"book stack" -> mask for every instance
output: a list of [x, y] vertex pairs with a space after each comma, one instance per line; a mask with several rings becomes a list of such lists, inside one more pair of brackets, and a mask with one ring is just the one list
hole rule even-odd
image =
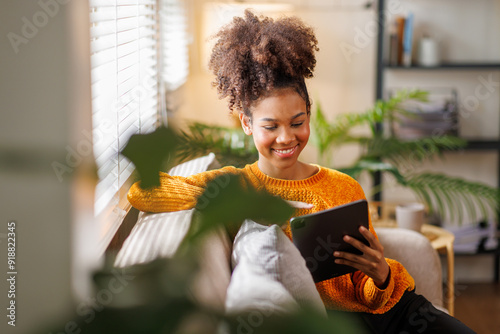
[[409, 13], [406, 17], [402, 16], [396, 16], [390, 28], [389, 43], [389, 66], [403, 66], [407, 67], [411, 66], [412, 60], [413, 38], [413, 14]]
[[400, 104], [401, 112], [398, 113], [393, 122], [393, 134], [397, 137], [403, 139], [414, 139], [447, 135], [458, 135], [458, 116], [456, 94], [451, 95], [453, 96], [439, 95], [430, 96], [428, 101], [424, 102], [412, 100], [406, 101]]
[[473, 225], [457, 227], [451, 227], [445, 228], [455, 235], [454, 247], [455, 253], [464, 254], [472, 254], [487, 251], [491, 251], [497, 249], [498, 245], [499, 232], [498, 231], [495, 223], [491, 222], [490, 223], [483, 222]]

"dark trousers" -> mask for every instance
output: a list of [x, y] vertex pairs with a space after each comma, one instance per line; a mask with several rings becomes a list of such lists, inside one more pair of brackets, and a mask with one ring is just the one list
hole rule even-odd
[[441, 334], [446, 333], [476, 333], [457, 319], [437, 309], [424, 297], [415, 293], [414, 291], [406, 291], [399, 302], [390, 310], [383, 314], [357, 313], [350, 313], [351, 316], [358, 318], [365, 328], [367, 333], [380, 334], [404, 334], [437, 333]]

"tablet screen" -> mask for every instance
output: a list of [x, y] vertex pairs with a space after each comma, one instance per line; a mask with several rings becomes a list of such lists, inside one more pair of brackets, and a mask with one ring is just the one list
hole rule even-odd
[[368, 205], [367, 201], [363, 199], [307, 215], [295, 217], [290, 220], [293, 243], [295, 244], [306, 261], [306, 264], [312, 275], [315, 282], [319, 282], [328, 279], [356, 271], [356, 269], [350, 266], [337, 264], [334, 262], [335, 258], [333, 254], [336, 250], [349, 252], [357, 254], [361, 254], [361, 252], [349, 244], [343, 241], [344, 235], [349, 235], [369, 245], [368, 241], [363, 237], [359, 231], [359, 227], [364, 226], [369, 229], [368, 209]]

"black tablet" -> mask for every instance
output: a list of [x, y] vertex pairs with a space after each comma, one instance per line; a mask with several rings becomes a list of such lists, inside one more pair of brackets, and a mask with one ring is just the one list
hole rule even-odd
[[293, 242], [303, 256], [315, 282], [319, 282], [328, 279], [356, 271], [356, 269], [350, 266], [337, 264], [334, 262], [335, 258], [333, 254], [336, 250], [349, 252], [357, 254], [361, 254], [361, 252], [343, 240], [344, 235], [350, 235], [368, 245], [368, 241], [363, 237], [359, 231], [359, 227], [363, 226], [369, 229], [368, 206], [367, 200], [359, 200], [346, 204], [303, 216], [293, 217], [290, 221]]

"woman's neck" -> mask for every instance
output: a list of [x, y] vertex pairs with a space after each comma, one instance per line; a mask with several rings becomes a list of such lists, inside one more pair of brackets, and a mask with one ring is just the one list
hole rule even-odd
[[258, 166], [261, 172], [270, 177], [278, 179], [289, 180], [302, 180], [310, 177], [318, 172], [318, 167], [305, 163], [298, 161], [292, 166], [288, 168], [284, 169], [277, 168], [271, 165], [267, 165], [263, 163], [260, 159], [258, 162]]

